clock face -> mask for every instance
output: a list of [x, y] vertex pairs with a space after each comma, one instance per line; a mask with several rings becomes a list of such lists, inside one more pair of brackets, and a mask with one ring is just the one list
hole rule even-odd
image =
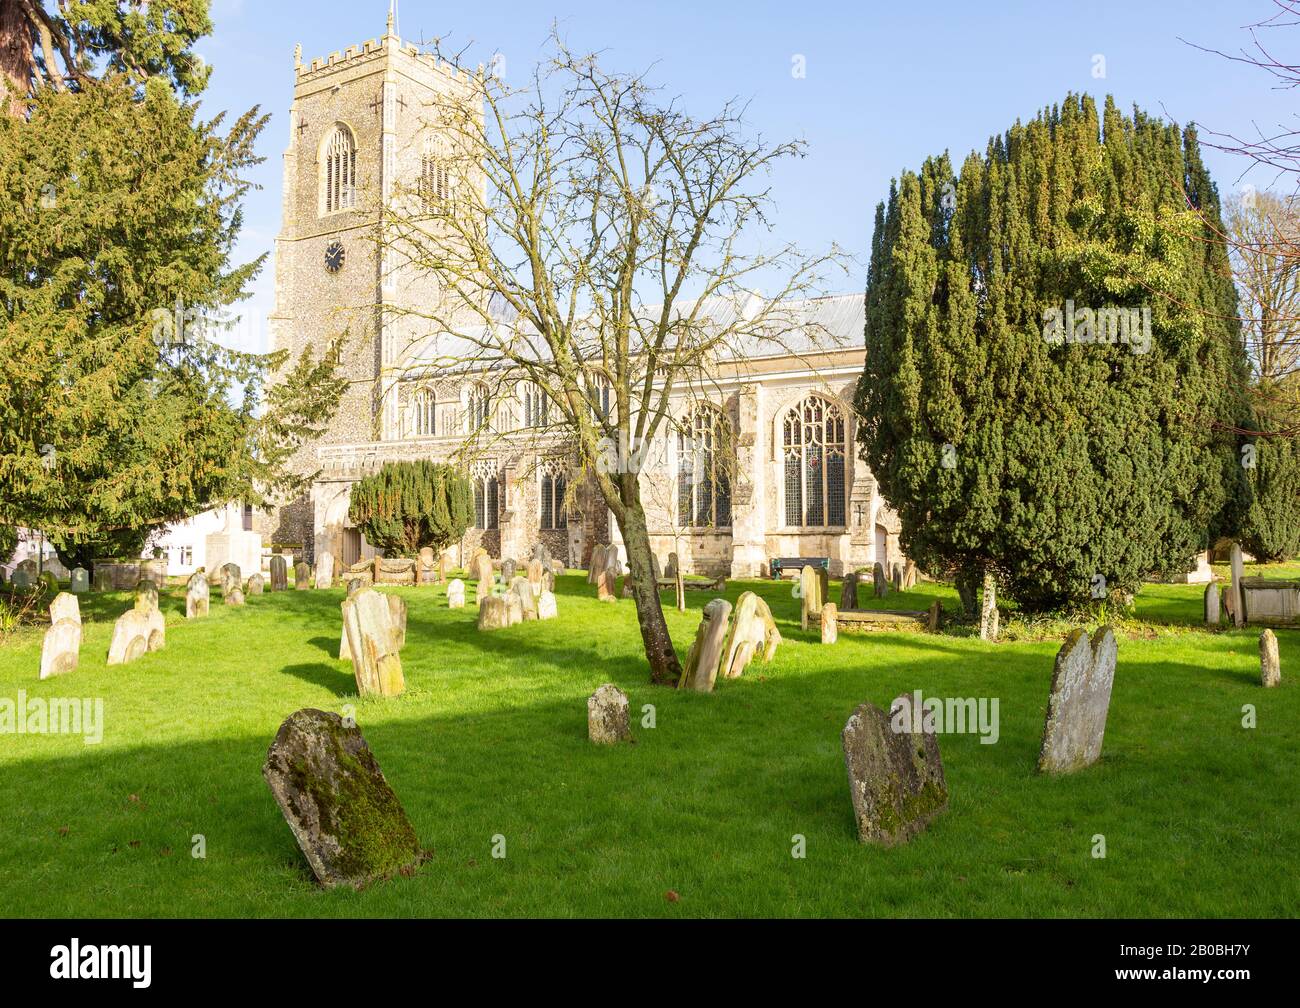
[[331, 274], [336, 273], [343, 267], [345, 259], [345, 251], [342, 243], [336, 240], [331, 243], [325, 250], [324, 261], [326, 270]]

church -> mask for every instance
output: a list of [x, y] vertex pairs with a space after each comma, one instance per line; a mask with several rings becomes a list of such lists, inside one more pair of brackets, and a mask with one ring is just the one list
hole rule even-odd
[[[383, 308], [432, 296], [428, 279], [389, 265], [373, 240], [376, 203], [413, 182], [437, 186], [436, 137], [429, 137], [419, 110], [432, 101], [470, 94], [469, 72], [399, 39], [390, 18], [386, 35], [306, 63], [296, 49], [288, 146], [284, 155], [282, 223], [275, 252], [275, 306], [269, 325], [274, 348], [296, 354], [346, 336], [344, 366], [347, 389], [329, 429], [302, 449], [295, 464], [299, 472], [317, 474], [309, 493], [257, 521], [271, 544], [299, 546], [310, 562], [328, 550], [345, 567], [377, 553], [348, 518], [351, 487], [387, 462], [412, 459], [453, 460], [469, 473], [475, 492], [474, 525], [453, 551], [459, 561], [481, 545], [495, 558], [524, 557], [538, 540], [568, 566], [584, 566], [597, 544], [619, 543], [619, 532], [589, 473], [563, 453], [564, 436], [546, 432], [547, 406], [526, 383], [484, 383], [472, 369], [435, 368], [412, 349], [408, 319]], [[687, 572], [726, 577], [765, 577], [773, 557], [828, 557], [832, 577], [858, 567], [901, 561], [897, 520], [856, 451], [852, 396], [864, 362], [862, 294], [812, 298], [791, 306], [834, 343], [793, 342], [779, 351], [740, 347], [714, 361], [707, 404], [686, 401], [640, 476], [652, 547], [662, 563], [674, 552]], [[684, 444], [731, 456], [710, 461], [708, 479], [685, 478]], [[466, 456], [466, 439], [488, 426], [494, 434], [481, 450]]]

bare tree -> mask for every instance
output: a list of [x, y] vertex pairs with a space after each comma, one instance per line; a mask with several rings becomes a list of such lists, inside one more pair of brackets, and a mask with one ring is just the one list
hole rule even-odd
[[[820, 290], [826, 270], [844, 264], [838, 250], [812, 256], [770, 238], [770, 198], [765, 177], [775, 163], [804, 154], [802, 141], [769, 144], [747, 134], [743, 107], [730, 102], [715, 116], [697, 119], [673, 101], [663, 101], [643, 77], [606, 72], [594, 54], [575, 55], [553, 34], [550, 54], [522, 88], [511, 88], [495, 73], [468, 75], [464, 87], [424, 107], [425, 135], [438, 138], [421, 170], [421, 183], [390, 197], [377, 232], [388, 267], [432, 279], [438, 292], [417, 306], [385, 305], [409, 333], [398, 355], [437, 370], [472, 372], [492, 397], [513, 397], [521, 379], [542, 393], [550, 409], [539, 436], [573, 451], [618, 524], [626, 548], [640, 628], [653, 682], [676, 685], [681, 673], [651, 573], [651, 550], [641, 486], [642, 464], [655, 440], [673, 429], [683, 401], [708, 400], [719, 358], [778, 352], [799, 332], [801, 345], [824, 338], [794, 302]], [[471, 412], [471, 427], [481, 435], [491, 426], [492, 411]]]
[[1293, 198], [1284, 198], [1270, 192], [1249, 192], [1229, 202], [1226, 215], [1227, 243], [1240, 298], [1244, 335], [1257, 380], [1273, 387], [1287, 381], [1300, 369], [1300, 256], [1292, 254], [1300, 235], [1300, 207]]

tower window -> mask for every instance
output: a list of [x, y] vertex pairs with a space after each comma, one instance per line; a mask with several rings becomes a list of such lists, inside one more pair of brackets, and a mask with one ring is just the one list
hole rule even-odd
[[339, 124], [334, 127], [325, 144], [323, 169], [324, 207], [327, 213], [353, 208], [355, 204], [356, 182], [356, 145], [352, 133], [346, 126]]
[[424, 154], [421, 160], [421, 171], [419, 185], [420, 198], [424, 212], [430, 214], [445, 214], [451, 209], [452, 185], [450, 170], [446, 161], [432, 154]]

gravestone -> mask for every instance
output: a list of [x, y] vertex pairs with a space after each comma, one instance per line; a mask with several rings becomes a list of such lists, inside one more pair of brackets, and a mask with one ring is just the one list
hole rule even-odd
[[107, 565], [100, 563], [94, 563], [93, 579], [94, 589], [97, 592], [105, 592], [113, 590], [112, 570]]
[[704, 607], [700, 624], [683, 670], [679, 688], [687, 688], [700, 692], [711, 692], [714, 687], [727, 638], [732, 605], [724, 599], [714, 599]]
[[540, 541], [535, 542], [531, 550], [530, 559], [545, 563], [549, 558], [548, 550], [544, 542]]
[[255, 573], [249, 577], [246, 586], [246, 594], [250, 596], [263, 594], [265, 590], [265, 578], [259, 573]]
[[426, 858], [412, 826], [355, 723], [343, 720], [337, 713], [308, 709], [297, 711], [284, 721], [267, 753], [262, 773], [302, 852], [318, 881], [325, 887], [344, 886], [360, 889], [375, 881], [412, 873]]
[[400, 652], [404, 647], [406, 639], [407, 623], [407, 601], [399, 595], [389, 594], [386, 597], [389, 606], [394, 638], [395, 649]]
[[14, 569], [11, 585], [14, 590], [20, 592], [27, 592], [31, 590], [35, 583], [35, 576], [20, 567]]
[[438, 578], [440, 583], [445, 583], [450, 567], [450, 561], [448, 556], [444, 552], [437, 557]]
[[372, 588], [364, 588], [341, 602], [348, 657], [352, 660], [359, 696], [397, 696], [404, 691], [404, 680], [400, 657], [396, 648], [396, 639], [390, 607], [385, 597]]
[[903, 578], [903, 586], [904, 590], [910, 590], [915, 587], [918, 581], [919, 573], [919, 569], [913, 560], [909, 559], [905, 562]]
[[236, 587], [224, 594], [223, 599], [225, 605], [230, 606], [243, 606], [245, 603], [245, 596], [243, 591], [240, 587]]
[[983, 641], [995, 641], [999, 633], [999, 611], [997, 605], [996, 580], [990, 573], [986, 573], [983, 580], [983, 588], [981, 602], [981, 613], [980, 636]]
[[741, 594], [737, 601], [720, 668], [721, 675], [725, 678], [737, 678], [741, 675], [756, 653], [761, 653], [764, 662], [770, 661], [782, 639], [767, 603], [754, 592], [747, 591]]
[[893, 588], [895, 592], [901, 592], [903, 589], [903, 569], [900, 563], [895, 562], [892, 566], [892, 574], [891, 579]]
[[887, 596], [888, 589], [883, 566], [880, 562], [875, 562], [873, 569], [873, 579], [874, 597], [879, 598], [883, 598]]
[[506, 604], [507, 622], [508, 625], [515, 625], [522, 622], [524, 618], [523, 607], [520, 597], [515, 592], [508, 592], [503, 596]]
[[82, 636], [82, 624], [77, 597], [69, 593], [59, 593], [51, 603], [49, 609], [51, 625], [44, 635], [39, 676], [42, 680], [56, 675], [74, 671], [79, 664], [79, 652]]
[[300, 561], [294, 565], [294, 586], [295, 590], [308, 590], [311, 586], [311, 566], [304, 561]]
[[1222, 587], [1221, 594], [1222, 609], [1229, 623], [1236, 625], [1234, 605], [1235, 594], [1230, 583]]
[[557, 600], [555, 594], [549, 590], [543, 590], [538, 597], [537, 612], [537, 619], [544, 620], [556, 618], [558, 614]]
[[220, 572], [223, 594], [229, 593], [239, 587], [242, 583], [242, 577], [240, 567], [236, 564], [232, 562], [226, 564], [221, 567]]
[[595, 744], [608, 745], [634, 741], [630, 730], [628, 698], [622, 690], [611, 684], [604, 684], [587, 699], [589, 740]]
[[896, 697], [888, 714], [868, 702], [856, 708], [842, 732], [842, 743], [854, 816], [860, 841], [889, 847], [906, 842], [925, 830], [929, 823], [947, 808], [949, 795], [939, 749], [933, 730], [927, 731], [922, 711], [916, 709], [912, 695]]
[[448, 607], [451, 609], [457, 609], [465, 607], [465, 587], [464, 582], [460, 579], [453, 579], [449, 584], [447, 590], [447, 595]]
[[821, 618], [821, 643], [826, 644], [832, 644], [837, 642], [838, 636], [838, 608], [835, 603], [827, 602], [823, 607]]
[[1260, 636], [1259, 645], [1261, 664], [1261, 685], [1267, 688], [1275, 687], [1280, 685], [1280, 661], [1278, 643], [1275, 635], [1271, 629], [1265, 629]]
[[548, 573], [542, 560], [538, 559], [532, 559], [527, 566], [526, 573], [527, 579], [535, 594], [540, 593], [543, 589], [545, 579]]
[[157, 611], [159, 607], [159, 594], [156, 586], [152, 580], [142, 580], [136, 585], [134, 607], [145, 612]]
[[1206, 624], [1217, 627], [1221, 624], [1220, 587], [1212, 580], [1206, 586], [1204, 593], [1204, 619]]
[[510, 583], [509, 591], [519, 599], [523, 619], [529, 621], [537, 619], [537, 600], [531, 582], [524, 576], [516, 575]]
[[668, 561], [664, 571], [664, 578], [668, 580], [676, 580], [679, 568], [679, 558], [677, 552], [669, 552]]
[[858, 586], [859, 576], [857, 572], [847, 572], [843, 577], [840, 601], [838, 607], [839, 609], [852, 610], [858, 608]]
[[274, 592], [287, 590], [287, 560], [282, 554], [274, 554], [270, 560], [270, 590]]
[[807, 630], [812, 621], [819, 618], [824, 599], [821, 595], [822, 583], [819, 569], [809, 565], [805, 565], [800, 570], [801, 629]]
[[417, 567], [418, 571], [417, 584], [431, 584], [441, 580], [436, 554], [432, 548], [427, 546], [420, 549], [417, 558]]
[[490, 593], [494, 578], [494, 573], [491, 559], [485, 551], [480, 551], [471, 563], [470, 575], [478, 584], [478, 600], [480, 601]]
[[493, 596], [489, 595], [480, 601], [477, 627], [478, 631], [490, 631], [504, 628], [510, 625], [509, 614], [506, 598], [502, 596]]
[[70, 591], [75, 594], [87, 593], [90, 589], [89, 578], [88, 572], [85, 568], [77, 567], [71, 573]]
[[207, 580], [202, 572], [197, 572], [189, 578], [187, 583], [186, 602], [186, 619], [203, 618], [209, 614], [210, 590]]
[[610, 570], [603, 569], [596, 572], [597, 600], [601, 602], [616, 602], [617, 598], [614, 588], [614, 576]]
[[115, 623], [107, 659], [107, 665], [124, 664], [135, 660], [147, 653], [150, 649], [149, 643], [151, 634], [150, 617], [146, 612], [136, 609], [129, 609]]
[[418, 581], [417, 560], [398, 557], [390, 558], [376, 557], [373, 563], [373, 577], [376, 584], [399, 585], [414, 586]]
[[588, 576], [588, 583], [591, 585], [596, 585], [598, 576], [601, 571], [605, 570], [607, 566], [606, 549], [604, 545], [598, 544], [593, 549], [589, 563]]
[[508, 558], [502, 561], [501, 571], [503, 584], [510, 584], [515, 576], [517, 565], [513, 558]]
[[347, 597], [351, 597], [360, 591], [370, 586], [371, 582], [364, 578], [354, 576], [347, 580], [346, 590]]
[[928, 611], [927, 627], [930, 632], [936, 632], [940, 629], [942, 618], [942, 608], [939, 600], [935, 599], [931, 604]]
[[328, 551], [324, 551], [318, 557], [315, 578], [316, 589], [328, 589], [332, 587], [334, 575], [334, 555]]
[[1038, 765], [1039, 772], [1063, 773], [1085, 768], [1100, 759], [1117, 657], [1117, 642], [1110, 627], [1097, 628], [1090, 641], [1083, 629], [1072, 631], [1056, 656]]
[[43, 585], [46, 592], [52, 595], [59, 593], [59, 588], [58, 579], [52, 571], [46, 570], [40, 573], [37, 580]]
[[1230, 588], [1232, 598], [1230, 612], [1234, 625], [1239, 627], [1245, 625], [1247, 618], [1245, 610], [1245, 599], [1242, 586], [1242, 582], [1244, 575], [1244, 564], [1242, 551], [1240, 545], [1234, 541], [1230, 554], [1231, 574], [1232, 578]]

